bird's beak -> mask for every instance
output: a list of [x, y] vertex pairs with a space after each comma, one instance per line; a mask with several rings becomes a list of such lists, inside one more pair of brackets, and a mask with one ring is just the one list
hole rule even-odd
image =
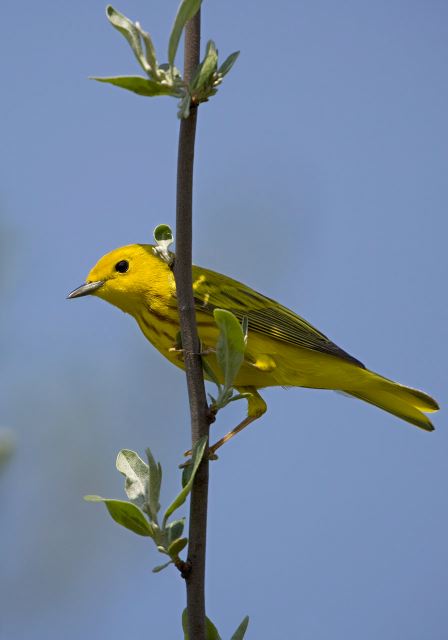
[[67, 299], [71, 299], [84, 296], [91, 294], [98, 289], [104, 284], [104, 281], [95, 281], [97, 282], [92, 282], [84, 284], [72, 291], [67, 297]]

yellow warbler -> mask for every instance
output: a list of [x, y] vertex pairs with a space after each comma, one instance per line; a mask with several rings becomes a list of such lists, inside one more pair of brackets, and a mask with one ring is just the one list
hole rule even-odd
[[[435, 400], [421, 391], [398, 384], [367, 369], [363, 364], [330, 341], [327, 337], [294, 312], [243, 284], [219, 273], [193, 266], [193, 284], [198, 332], [207, 363], [221, 382], [222, 376], [213, 353], [219, 332], [213, 317], [213, 309], [220, 308], [231, 311], [239, 319], [246, 317], [248, 321], [248, 337], [245, 358], [235, 381], [235, 388], [242, 392], [249, 392], [248, 416], [231, 434], [235, 433], [265, 412], [266, 405], [256, 389], [272, 386], [292, 386], [338, 390], [372, 404], [427, 431], [435, 429], [424, 412], [433, 412], [439, 408]], [[155, 254], [153, 245], [133, 244], [113, 250], [101, 258], [88, 275], [86, 283], [73, 291], [68, 297], [73, 298], [91, 294], [103, 299], [133, 316], [147, 339], [172, 363], [183, 368], [183, 358], [175, 347], [179, 326], [174, 275], [168, 264]], [[229, 437], [225, 437], [211, 449], [215, 450]]]

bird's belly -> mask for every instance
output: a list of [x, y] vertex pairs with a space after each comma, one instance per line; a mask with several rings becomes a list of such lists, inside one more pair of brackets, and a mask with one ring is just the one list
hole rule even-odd
[[[298, 347], [249, 330], [245, 359], [235, 379], [235, 386], [253, 386], [259, 388], [274, 386], [293, 386], [329, 389], [346, 389], [353, 388], [351, 381], [359, 378], [359, 368], [337, 357], [312, 350]], [[149, 311], [136, 317], [139, 327], [147, 339], [174, 365], [184, 369], [183, 355], [180, 344], [178, 344], [179, 326], [178, 321], [167, 314], [155, 314]], [[204, 357], [219, 381], [223, 383], [223, 375], [218, 365], [215, 353], [218, 336], [218, 329], [212, 317], [198, 312], [197, 317], [198, 332]]]

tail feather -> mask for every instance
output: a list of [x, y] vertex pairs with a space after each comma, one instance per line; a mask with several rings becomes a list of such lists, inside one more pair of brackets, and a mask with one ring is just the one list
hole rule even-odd
[[368, 376], [367, 383], [354, 390], [347, 390], [348, 394], [374, 405], [402, 419], [427, 431], [433, 431], [434, 427], [429, 419], [423, 412], [433, 412], [439, 409], [437, 402], [428, 395], [421, 391], [405, 386], [382, 377], [370, 371], [366, 370]]

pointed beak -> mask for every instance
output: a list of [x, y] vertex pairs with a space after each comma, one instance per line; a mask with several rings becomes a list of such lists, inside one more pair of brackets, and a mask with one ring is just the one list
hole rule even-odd
[[104, 281], [95, 281], [97, 282], [92, 282], [84, 284], [72, 291], [67, 297], [67, 299], [71, 299], [84, 296], [91, 294], [98, 289], [104, 284]]

